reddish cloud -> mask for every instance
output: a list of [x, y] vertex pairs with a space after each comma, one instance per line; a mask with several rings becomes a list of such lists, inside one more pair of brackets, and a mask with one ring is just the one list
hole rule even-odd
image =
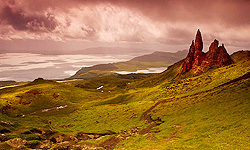
[[8, 6], [7, 6], [2, 9], [1, 18], [2, 22], [5, 22], [10, 25], [16, 30], [20, 30], [22, 31], [26, 30], [34, 32], [40, 31], [44, 32], [49, 31], [51, 31], [55, 29], [57, 24], [54, 17], [53, 17], [48, 14], [46, 15], [48, 16], [40, 15], [26, 15], [21, 9], [15, 10], [11, 8]]
[[195, 0], [159, 0], [155, 1], [151, 0], [72, 0], [71, 1], [65, 0], [0, 0], [2, 4], [0, 7], [0, 39], [32, 39], [62, 41], [77, 40], [100, 42], [143, 43], [157, 42], [168, 45], [176, 45], [179, 49], [180, 45], [186, 46], [192, 40], [197, 29], [200, 28], [204, 37], [204, 41], [209, 43], [215, 38], [220, 39], [224, 44], [230, 43], [232, 48], [238, 46], [232, 41], [240, 41], [245, 48], [249, 48], [250, 44], [247, 44], [250, 37], [250, 0], [209, 0], [205, 1]]

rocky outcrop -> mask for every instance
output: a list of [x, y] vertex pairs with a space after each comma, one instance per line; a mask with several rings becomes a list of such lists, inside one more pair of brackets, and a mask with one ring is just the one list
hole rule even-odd
[[222, 67], [233, 63], [232, 59], [231, 58], [227, 52], [223, 44], [221, 45], [223, 46], [219, 46], [219, 41], [215, 39], [211, 44], [207, 53], [202, 52], [203, 47], [203, 43], [201, 33], [199, 29], [198, 30], [196, 35], [195, 44], [193, 40], [192, 43], [189, 49], [189, 52], [186, 58], [185, 59], [181, 69], [181, 74], [183, 74], [187, 72], [194, 71], [195, 74], [197, 74], [205, 71], [213, 66]]
[[199, 29], [198, 30], [196, 35], [195, 44], [195, 49], [198, 51], [202, 51], [203, 47], [203, 43], [201, 33]]
[[192, 43], [189, 49], [189, 52], [182, 66], [181, 74], [182, 73], [184, 73], [189, 71], [190, 70], [191, 70], [194, 59], [194, 54], [195, 50], [194, 41], [192, 41]]

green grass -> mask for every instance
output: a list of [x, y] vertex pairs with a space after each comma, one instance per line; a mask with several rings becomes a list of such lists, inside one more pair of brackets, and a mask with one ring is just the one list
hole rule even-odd
[[122, 71], [135, 72], [138, 70], [145, 70], [149, 68], [151, 68], [166, 67], [170, 65], [168, 61], [154, 62], [148, 62], [130, 61], [126, 61], [128, 62], [124, 62], [109, 64], [97, 65], [92, 67], [86, 68], [84, 68], [78, 71], [76, 75], [72, 76], [71, 78], [81, 79], [90, 80], [88, 79], [93, 79], [98, 77], [107, 76], [114, 76], [118, 75], [114, 72], [117, 71]]
[[[245, 79], [223, 86], [219, 86], [232, 80], [242, 76], [250, 71], [249, 55], [244, 52], [234, 54], [232, 57], [236, 63], [229, 66], [218, 68], [213, 68], [207, 72], [195, 77], [191, 73], [180, 76], [179, 73], [181, 66], [181, 62], [177, 63], [161, 74], [145, 75], [147, 74], [139, 74], [108, 76], [100, 77], [85, 81], [81, 80], [67, 81], [60, 83], [53, 81], [39, 81], [16, 87], [0, 89], [0, 107], [2, 111], [0, 114], [0, 121], [14, 122], [14, 125], [1, 124], [1, 128], [11, 129], [10, 138], [20, 137], [31, 140], [39, 140], [33, 134], [29, 136], [13, 132], [22, 130], [26, 127], [46, 127], [49, 119], [51, 121], [53, 130], [67, 134], [75, 134], [81, 131], [88, 133], [101, 133], [114, 132], [120, 135], [122, 131], [137, 127], [145, 128], [148, 124], [144, 121], [140, 119], [141, 114], [158, 102], [170, 99], [168, 102], [163, 102], [156, 106], [150, 113], [153, 119], [161, 118], [164, 122], [158, 126], [154, 127], [149, 134], [145, 135], [135, 134], [124, 140], [119, 143], [116, 149], [249, 149], [250, 142], [249, 138], [250, 134], [250, 79]], [[46, 112], [29, 115], [23, 118], [15, 116], [22, 114], [28, 114], [38, 110], [55, 107], [68, 104], [68, 107], [60, 110]], [[85, 142], [97, 144], [101, 141], [91, 140]], [[104, 87], [100, 90], [96, 89], [101, 86]], [[66, 129], [63, 125], [69, 125]], [[6, 144], [2, 143], [0, 148]], [[5, 112], [2, 108], [6, 108]]]
[[[165, 122], [154, 129], [152, 132], [157, 131], [157, 133], [154, 133], [155, 138], [143, 138], [140, 136], [133, 137], [121, 147], [132, 150], [134, 145], [138, 145], [138, 140], [140, 140], [141, 149], [184, 149], [203, 149], [207, 148], [212, 149], [248, 149], [250, 142], [249, 135], [250, 137], [250, 126], [248, 122], [250, 121], [250, 99], [249, 101], [250, 93], [250, 79], [237, 84], [227, 86], [198, 96], [194, 96], [178, 99], [174, 99], [172, 102], [162, 103], [152, 110], [151, 115], [154, 119], [159, 117]], [[144, 147], [145, 144], [148, 147]], [[137, 147], [133, 149], [139, 148]]]

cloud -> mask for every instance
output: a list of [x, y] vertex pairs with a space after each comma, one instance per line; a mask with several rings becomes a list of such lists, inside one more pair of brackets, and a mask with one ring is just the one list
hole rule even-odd
[[212, 21], [229, 25], [249, 25], [250, 21], [249, 19], [250, 15], [250, 0], [237, 0], [239, 1], [231, 0], [208, 0], [204, 1], [196, 0], [188, 0], [190, 1], [182, 0], [156, 0], [158, 1], [146, 0], [143, 1], [139, 0], [128, 0], [126, 1], [111, 1], [120, 6], [124, 6], [135, 9], [141, 12], [145, 15], [155, 20], [162, 21], [169, 21], [174, 22], [178, 21], [206, 23], [210, 23]]
[[5, 22], [10, 25], [16, 30], [24, 31], [25, 30], [33, 32], [47, 32], [51, 31], [55, 29], [57, 24], [53, 16], [52, 16], [48, 14], [46, 16], [44, 15], [28, 15], [23, 13], [22, 9], [18, 9], [16, 10], [10, 7], [10, 6], [6, 6], [2, 9], [1, 16], [2, 23]]
[[250, 0], [209, 0], [205, 1], [195, 0], [159, 0], [155, 1], [149, 0], [101, 0], [52, 0], [0, 0], [2, 4], [0, 7], [0, 39], [10, 40], [17, 39], [51, 40], [56, 41], [68, 41], [77, 40], [98, 42], [137, 43], [144, 43], [155, 42], [173, 45], [184, 46], [192, 40], [198, 28], [202, 31], [204, 37], [204, 41], [211, 42], [215, 38], [234, 45], [233, 41], [247, 41], [250, 37]]

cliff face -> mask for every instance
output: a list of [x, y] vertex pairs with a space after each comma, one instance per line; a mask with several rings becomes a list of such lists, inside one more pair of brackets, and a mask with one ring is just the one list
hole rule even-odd
[[231, 58], [227, 52], [223, 44], [221, 45], [223, 46], [217, 46], [219, 45], [219, 41], [215, 39], [211, 44], [207, 53], [202, 52], [203, 46], [203, 44], [200, 30], [198, 29], [196, 36], [195, 42], [195, 44], [193, 40], [192, 43], [189, 49], [189, 52], [187, 56], [184, 61], [183, 66], [182, 64], [181, 74], [183, 74], [192, 70], [197, 74], [205, 71], [213, 66], [217, 66], [219, 67], [228, 65], [234, 62], [232, 60]]

